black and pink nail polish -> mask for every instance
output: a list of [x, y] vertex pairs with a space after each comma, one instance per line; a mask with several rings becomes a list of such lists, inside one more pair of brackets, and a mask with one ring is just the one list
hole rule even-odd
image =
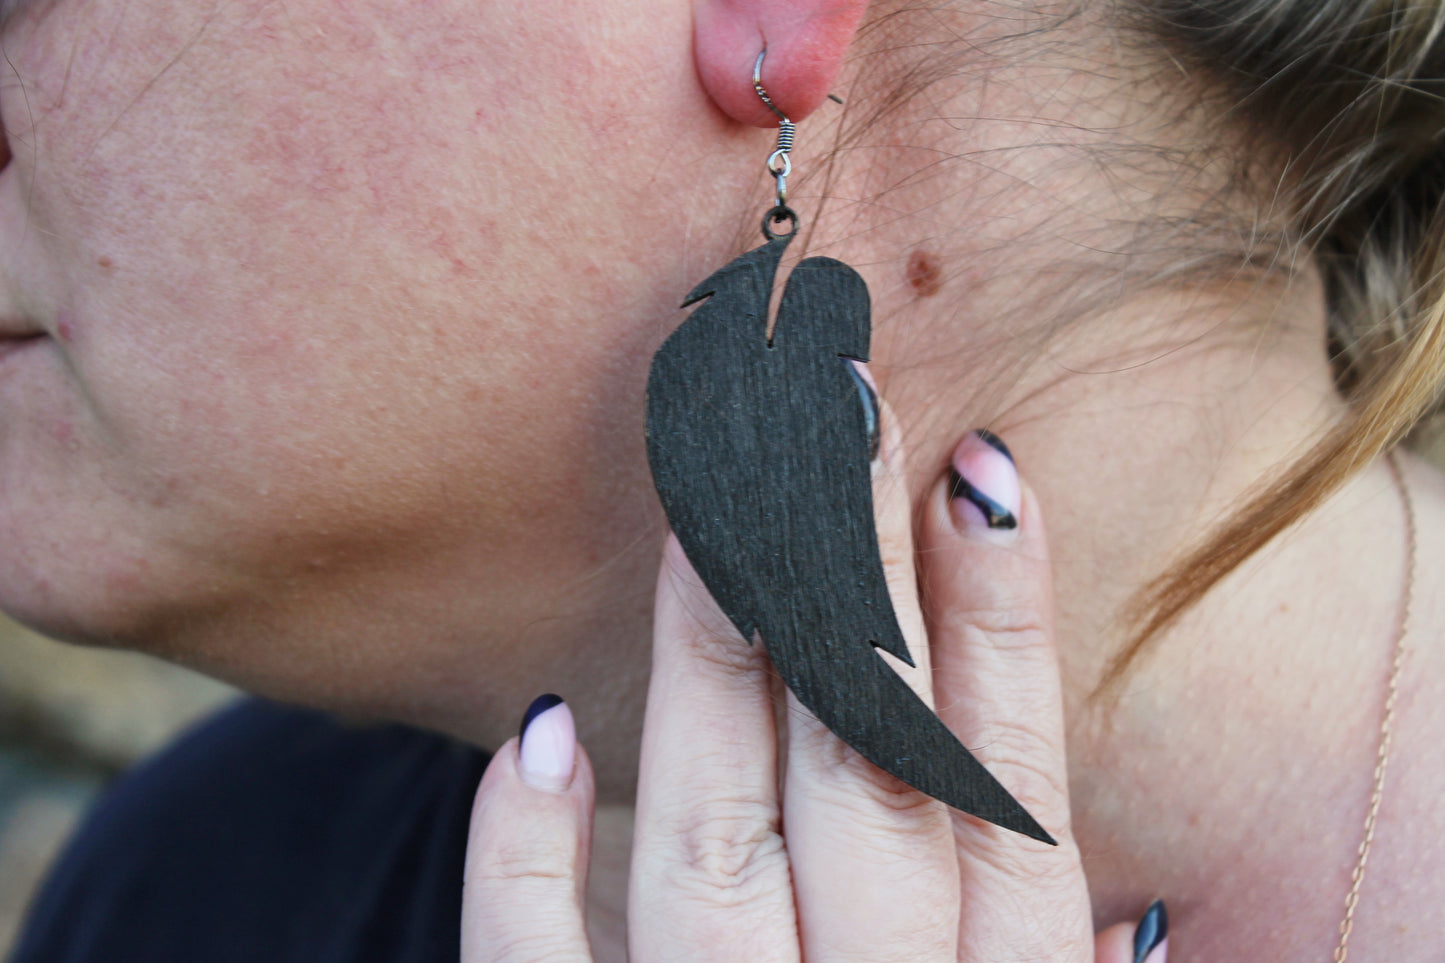
[[967, 527], [980, 527], [993, 530], [1012, 530], [1017, 528], [1021, 497], [1018, 475], [1011, 453], [1002, 440], [987, 430], [977, 430], [964, 438], [955, 450], [951, 465], [949, 493], [955, 507], [955, 516]]
[[1134, 963], [1164, 963], [1167, 951], [1168, 915], [1163, 901], [1156, 899], [1149, 907], [1136, 928], [1134, 940]]
[[518, 767], [524, 782], [536, 788], [558, 793], [570, 784], [575, 765], [576, 751], [575, 726], [571, 712], [562, 698], [552, 693], [536, 697], [526, 710], [520, 728], [520, 744], [518, 752]]
[[854, 360], [849, 363], [848, 369], [854, 380], [864, 412], [866, 429], [869, 441], [870, 459], [877, 460], [880, 448], [880, 427], [879, 406], [876, 384], [865, 363]]

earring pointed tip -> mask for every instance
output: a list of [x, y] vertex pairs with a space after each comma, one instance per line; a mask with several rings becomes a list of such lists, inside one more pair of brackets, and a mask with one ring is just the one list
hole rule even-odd
[[1051, 846], [1059, 846], [1058, 841], [1041, 826], [1022, 806], [1015, 803], [1009, 812], [991, 814], [982, 818], [1002, 828], [1015, 832]]

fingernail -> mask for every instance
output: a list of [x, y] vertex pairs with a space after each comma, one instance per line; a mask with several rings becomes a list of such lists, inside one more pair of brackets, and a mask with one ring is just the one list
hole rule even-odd
[[1135, 931], [1134, 944], [1134, 963], [1165, 963], [1167, 952], [1168, 916], [1163, 900], [1156, 899], [1148, 908]]
[[877, 460], [880, 449], [880, 416], [876, 382], [865, 363], [855, 360], [850, 360], [849, 370], [853, 377], [864, 412], [870, 448], [870, 459]]
[[531, 787], [552, 792], [564, 791], [572, 780], [576, 751], [576, 736], [573, 716], [563, 699], [553, 693], [537, 697], [526, 710], [520, 728], [519, 769], [524, 782]]
[[1017, 529], [1021, 498], [1019, 479], [1011, 453], [1001, 439], [987, 430], [977, 430], [966, 436], [956, 448], [952, 459], [949, 491], [955, 523], [960, 529], [1001, 533], [1010, 533]]

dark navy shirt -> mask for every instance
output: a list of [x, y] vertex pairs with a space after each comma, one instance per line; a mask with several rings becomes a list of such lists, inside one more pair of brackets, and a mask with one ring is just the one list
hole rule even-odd
[[395, 725], [352, 725], [314, 711], [249, 700], [216, 716], [119, 781], [96, 805], [38, 896], [10, 963], [457, 963], [462, 871], [471, 804], [487, 755], [439, 735]]

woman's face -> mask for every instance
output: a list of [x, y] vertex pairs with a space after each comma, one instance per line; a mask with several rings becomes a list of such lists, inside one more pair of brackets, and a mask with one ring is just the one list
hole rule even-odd
[[[688, 3], [657, 3], [645, 12], [615, 4], [236, 0], [19, 0], [5, 30], [0, 104], [11, 153], [0, 183], [0, 606], [55, 635], [152, 647], [274, 691], [305, 647], [287, 626], [322, 637], [377, 601], [368, 586], [389, 586], [392, 613], [426, 609], [441, 581], [467, 579], [467, 619], [484, 612], [497, 639], [598, 599], [637, 611], [636, 574], [655, 563], [655, 514], [642, 460], [641, 390], [651, 352], [677, 320], [680, 295], [736, 249], [735, 225], [758, 204], [756, 172], [768, 135], [736, 132], [702, 95], [688, 53], [692, 28]], [[306, 612], [305, 601], [330, 594], [328, 616]], [[235, 648], [266, 637], [278, 654]]]
[[[596, 725], [624, 726], [601, 707], [638, 700], [662, 523], [645, 469], [641, 398], [652, 351], [682, 318], [681, 297], [748, 244], [771, 195], [762, 169], [773, 135], [729, 121], [703, 92], [693, 51], [694, 5], [670, 0], [388, 3], [383, 0], [0, 0], [15, 3], [4, 28], [0, 105], [10, 152], [0, 190], [0, 608], [58, 636], [148, 649], [273, 695], [439, 723], [496, 702], [495, 713], [468, 732], [494, 741], [531, 694], [556, 685]], [[970, 383], [957, 369], [992, 354], [1013, 318], [1040, 315], [1018, 290], [1042, 286], [1031, 266], [1110, 246], [1091, 233], [1078, 245], [1057, 217], [1102, 202], [1061, 131], [1114, 133], [1139, 118], [1133, 88], [1059, 64], [1038, 72], [987, 36], [1017, 29], [1012, 19], [966, 16], [984, 70], [1020, 61], [1021, 75], [994, 84], [960, 73], [947, 113], [923, 99], [927, 128], [899, 112], [827, 168], [821, 161], [846, 111], [821, 110], [804, 126], [795, 157], [839, 203], [801, 198], [819, 227], [809, 249], [845, 257], [868, 275], [880, 324], [873, 355], [909, 373], [884, 385], [914, 448], [915, 486], [942, 467]], [[939, 156], [984, 152], [965, 187], [940, 181]], [[1057, 237], [1060, 248], [1020, 262], [1018, 238]], [[937, 465], [914, 439], [935, 436]], [[919, 10], [931, 37], [938, 11]]]

